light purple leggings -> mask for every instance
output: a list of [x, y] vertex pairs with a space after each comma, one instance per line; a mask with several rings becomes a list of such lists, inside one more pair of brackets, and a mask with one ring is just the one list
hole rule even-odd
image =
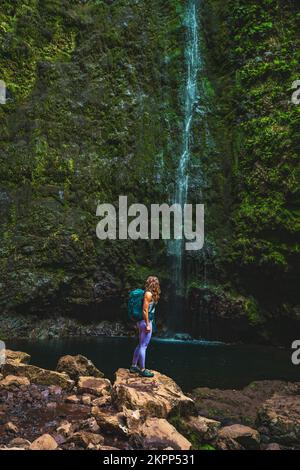
[[139, 366], [143, 369], [145, 368], [145, 364], [146, 350], [151, 338], [152, 334], [152, 320], [150, 323], [150, 332], [146, 332], [146, 324], [145, 320], [142, 320], [137, 323], [139, 331], [139, 344], [134, 351], [133, 360], [132, 364], [135, 365], [139, 364]]

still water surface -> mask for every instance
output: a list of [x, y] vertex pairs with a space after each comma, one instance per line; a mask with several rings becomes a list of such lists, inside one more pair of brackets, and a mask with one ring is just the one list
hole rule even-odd
[[[154, 337], [148, 349], [147, 364], [148, 368], [157, 370], [171, 377], [187, 392], [197, 387], [226, 388], [242, 388], [252, 381], [267, 379], [283, 379], [293, 381], [300, 381], [300, 366], [293, 365], [291, 361], [291, 351], [270, 347], [239, 345], [229, 345], [215, 342], [162, 340]], [[133, 338], [115, 337], [95, 337], [90, 338], [73, 338], [69, 339], [33, 341], [25, 340], [7, 341], [7, 348], [26, 351], [32, 356], [31, 363], [44, 368], [55, 369], [59, 357], [68, 354], [74, 355], [81, 354], [92, 360], [95, 364], [108, 378], [113, 379], [115, 371], [120, 367], [126, 367], [130, 365], [132, 354], [137, 341]]]

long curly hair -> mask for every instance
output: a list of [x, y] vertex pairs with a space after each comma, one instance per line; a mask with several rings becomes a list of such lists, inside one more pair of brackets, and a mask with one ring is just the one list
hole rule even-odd
[[144, 287], [145, 291], [149, 291], [151, 292], [153, 297], [153, 300], [156, 304], [159, 300], [161, 291], [160, 286], [159, 279], [155, 276], [149, 276], [146, 281]]

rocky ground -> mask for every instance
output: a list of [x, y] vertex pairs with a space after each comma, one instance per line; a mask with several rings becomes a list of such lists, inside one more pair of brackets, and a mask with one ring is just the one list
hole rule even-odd
[[190, 396], [186, 396], [171, 378], [156, 372], [154, 379], [145, 379], [131, 374], [125, 369], [117, 370], [113, 384], [84, 356], [64, 356], [59, 360], [55, 371], [46, 370], [29, 364], [30, 356], [25, 353], [6, 350], [6, 363], [1, 367], [0, 386], [0, 449], [31, 450], [83, 449], [94, 450], [143, 449], [172, 449], [176, 450], [203, 449], [300, 449], [300, 383], [290, 384], [281, 382], [255, 383], [240, 392], [203, 389], [196, 389]]

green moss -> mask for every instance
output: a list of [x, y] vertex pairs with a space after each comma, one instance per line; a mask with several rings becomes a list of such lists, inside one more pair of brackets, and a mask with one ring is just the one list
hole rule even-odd
[[212, 450], [216, 450], [215, 447], [211, 446], [213, 445], [207, 444], [203, 444], [205, 445], [201, 445], [199, 448], [199, 450], [207, 450], [211, 451]]
[[251, 325], [257, 325], [262, 324], [264, 320], [262, 316], [256, 301], [252, 298], [247, 298], [244, 303], [245, 309], [246, 314], [249, 320]]
[[197, 450], [214, 450], [213, 446], [209, 445], [211, 444], [206, 444], [202, 442], [198, 435], [185, 425], [184, 419], [178, 415], [174, 416], [172, 416], [169, 420], [174, 427], [190, 441], [192, 445], [192, 449]]
[[[7, 83], [9, 98], [6, 105], [0, 107], [1, 132], [0, 155], [0, 173], [3, 207], [1, 235], [4, 242], [1, 248], [0, 267], [3, 273], [1, 305], [11, 308], [23, 308], [36, 311], [39, 303], [41, 312], [57, 308], [57, 298], [64, 313], [71, 310], [74, 304], [95, 304], [93, 286], [108, 276], [107, 286], [119, 286], [114, 295], [125, 296], [131, 286], [143, 282], [148, 272], [165, 272], [165, 246], [141, 243], [100, 241], [96, 238], [95, 230], [98, 220], [95, 215], [98, 202], [117, 203], [119, 194], [126, 194], [131, 202], [150, 202], [167, 199], [174, 153], [180, 136], [170, 139], [170, 127], [176, 130], [180, 121], [181, 105], [178, 91], [183, 77], [182, 4], [176, 0], [166, 3], [161, 0], [131, 2], [120, 0], [116, 2], [94, 1], [86, 2], [35, 0], [13, 2], [6, 0], [0, 13], [0, 58], [1, 78]], [[48, 276], [51, 281], [47, 306], [40, 299], [38, 283]], [[24, 280], [23, 295], [17, 293], [17, 285]], [[60, 274], [61, 269], [65, 272], [63, 283]]]
[[[299, 260], [299, 197], [299, 167], [296, 162], [299, 145], [299, 133], [296, 129], [296, 122], [299, 118], [299, 107], [291, 104], [291, 86], [297, 75], [297, 65], [299, 54], [299, 36], [297, 32], [297, 19], [300, 15], [298, 2], [278, 2], [274, 0], [264, 0], [260, 2], [210, 0], [203, 5], [203, 25], [207, 42], [208, 70], [216, 92], [217, 105], [214, 109], [214, 118], [219, 123], [220, 133], [214, 135], [218, 148], [222, 150], [224, 159], [227, 163], [227, 211], [229, 226], [226, 235], [226, 246], [215, 232], [210, 235], [216, 243], [216, 260], [220, 260], [220, 272], [212, 266], [208, 275], [217, 283], [220, 279], [230, 278], [231, 290], [239, 292], [248, 299], [245, 311], [252, 324], [260, 325], [262, 318], [283, 317], [284, 305], [289, 304], [289, 314], [292, 318], [294, 308], [300, 301], [297, 283]], [[230, 145], [226, 146], [224, 142], [229, 141]]]

